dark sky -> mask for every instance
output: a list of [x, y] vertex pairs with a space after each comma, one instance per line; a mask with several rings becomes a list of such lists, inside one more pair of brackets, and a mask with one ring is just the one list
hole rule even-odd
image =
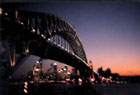
[[117, 72], [121, 74], [122, 75], [134, 75], [138, 74], [140, 75], [140, 26], [140, 4], [138, 3], [116, 2], [50, 2], [46, 3], [27, 3], [20, 6], [21, 9], [25, 9], [35, 11], [50, 13], [54, 14], [63, 18], [67, 21], [74, 26], [83, 44], [88, 60], [92, 60], [94, 65], [95, 70], [103, 65], [104, 70], [108, 67], [110, 67], [112, 71], [113, 72]]

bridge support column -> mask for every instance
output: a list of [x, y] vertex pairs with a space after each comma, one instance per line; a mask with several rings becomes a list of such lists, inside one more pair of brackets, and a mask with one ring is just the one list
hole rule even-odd
[[5, 49], [4, 44], [0, 39], [0, 95], [8, 95], [8, 82], [9, 72], [11, 71], [9, 59], [6, 55], [7, 53], [6, 47]]
[[78, 80], [80, 75], [79, 70], [76, 69], [76, 73], [75, 80], [75, 84], [78, 85], [79, 84], [79, 80]]
[[84, 86], [91, 86], [92, 84], [90, 80], [90, 76], [91, 76], [89, 72], [83, 72], [81, 71], [82, 84]]

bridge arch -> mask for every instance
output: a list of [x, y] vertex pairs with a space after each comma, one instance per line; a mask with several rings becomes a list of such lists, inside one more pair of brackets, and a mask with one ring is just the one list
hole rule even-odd
[[[23, 43], [28, 43], [29, 47], [29, 50], [31, 54], [36, 55], [41, 57], [53, 59], [61, 62], [66, 63], [70, 65], [70, 63], [71, 62], [72, 62], [76, 64], [71, 64], [71, 66], [76, 67], [79, 69], [86, 71], [90, 70], [90, 68], [87, 63], [87, 60], [86, 55], [81, 42], [78, 35], [73, 27], [67, 22], [62, 18], [59, 17], [52, 14], [41, 13], [35, 12], [31, 12], [20, 10], [16, 10], [4, 9], [3, 11], [2, 18], [9, 18], [7, 19], [3, 19], [2, 24], [4, 25], [3, 29], [5, 29], [2, 31], [7, 31], [6, 34], [4, 32], [4, 35], [9, 35], [12, 36], [12, 39], [17, 39], [16, 46], [18, 46], [16, 51], [20, 50], [18, 51], [22, 50], [23, 46], [24, 46]], [[65, 52], [59, 48], [54, 46], [53, 44], [49, 42], [49, 39], [55, 35], [61, 36], [64, 40], [66, 40], [67, 41], [74, 53], [75, 54], [72, 54]], [[58, 58], [51, 56], [55, 53], [51, 51], [54, 51], [61, 55], [61, 57], [65, 57], [65, 61], [64, 59], [63, 62], [61, 58]], [[5, 21], [12, 23], [13, 24], [9, 27]], [[67, 62], [68, 58], [72, 58], [70, 59], [71, 61], [69, 62]], [[14, 32], [10, 33], [12, 32], [8, 32], [12, 30]], [[78, 62], [76, 63], [81, 63], [80, 65], [75, 63]], [[59, 49], [60, 52], [56, 51]]]

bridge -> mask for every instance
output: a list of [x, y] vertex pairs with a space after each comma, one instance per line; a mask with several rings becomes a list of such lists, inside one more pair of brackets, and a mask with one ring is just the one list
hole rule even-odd
[[[73, 67], [79, 70], [81, 74], [85, 77], [89, 77], [91, 75], [92, 71], [91, 67], [88, 64], [87, 58], [81, 42], [79, 37], [72, 25], [67, 22], [62, 18], [52, 14], [38, 12], [24, 11], [25, 10], [10, 9], [3, 7], [2, 7], [0, 11], [1, 24], [0, 28], [1, 34], [1, 40], [4, 41], [8, 42], [10, 56], [11, 60], [10, 60], [12, 68], [18, 68], [28, 56], [29, 55], [35, 55], [40, 57], [43, 59], [50, 59], [58, 61], [64, 63]], [[20, 54], [21, 58], [15, 63], [15, 54]]]

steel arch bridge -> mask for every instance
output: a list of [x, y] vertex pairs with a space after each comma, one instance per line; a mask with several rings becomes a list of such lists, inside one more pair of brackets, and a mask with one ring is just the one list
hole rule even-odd
[[15, 10], [4, 8], [2, 8], [1, 21], [1, 32], [2, 40], [3, 40], [7, 39], [11, 45], [10, 47], [12, 52], [13, 51], [22, 55], [25, 51], [25, 55], [30, 54], [38, 56], [45, 59], [52, 59], [67, 64], [76, 68], [79, 69], [82, 74], [86, 75], [90, 75], [92, 71], [89, 65], [88, 64], [84, 49], [78, 35], [77, 34], [74, 28], [67, 22], [62, 18], [59, 17], [52, 14], [35, 12], [32, 12], [20, 10]]

